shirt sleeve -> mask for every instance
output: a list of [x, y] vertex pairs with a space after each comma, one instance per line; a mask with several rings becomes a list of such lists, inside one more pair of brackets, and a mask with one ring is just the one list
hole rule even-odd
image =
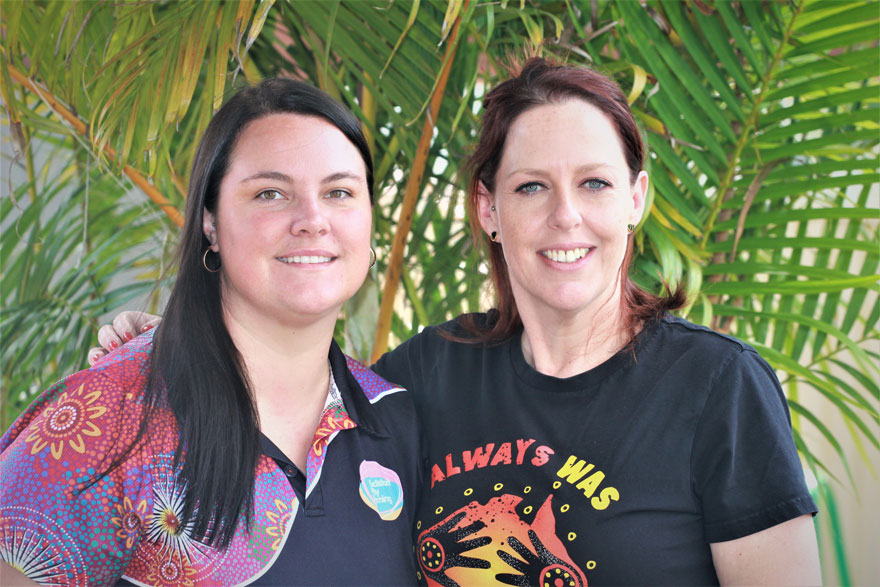
[[0, 442], [0, 558], [35, 581], [59, 585], [111, 585], [121, 577], [143, 533], [152, 504], [148, 470], [137, 448], [130, 450], [119, 466], [107, 473], [108, 468], [134, 440], [139, 422], [140, 407], [120, 385], [99, 371], [82, 371], [66, 378], [45, 392], [16, 421]]
[[420, 345], [421, 340], [430, 334], [424, 332], [416, 335], [400, 344], [397, 348], [382, 355], [379, 359], [371, 368], [382, 377], [405, 388], [416, 395], [423, 385]]
[[702, 505], [706, 540], [710, 543], [731, 540], [755, 533], [807, 513], [816, 513], [817, 509], [806, 487], [803, 471], [793, 440], [787, 403], [777, 378], [771, 367], [751, 348], [737, 353], [716, 373], [696, 431], [692, 453], [692, 485]]

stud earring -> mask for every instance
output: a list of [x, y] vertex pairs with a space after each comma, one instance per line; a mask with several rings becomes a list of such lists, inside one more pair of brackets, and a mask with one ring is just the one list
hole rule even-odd
[[490, 240], [493, 242], [497, 242], [496, 238], [497, 236], [497, 231], [492, 231], [490, 235]]
[[634, 231], [635, 225], [631, 223], [630, 222], [627, 226], [627, 231], [628, 233], [632, 233]]
[[493, 205], [491, 205], [490, 208], [491, 211], [495, 211], [496, 209], [497, 208]]

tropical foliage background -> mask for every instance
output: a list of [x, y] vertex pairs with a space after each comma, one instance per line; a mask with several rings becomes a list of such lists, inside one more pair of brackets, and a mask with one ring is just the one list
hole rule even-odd
[[[350, 353], [367, 359], [426, 325], [489, 306], [483, 250], [472, 241], [464, 219], [462, 166], [479, 124], [481, 97], [504, 75], [511, 58], [536, 53], [594, 67], [618, 79], [644, 128], [650, 152], [650, 211], [637, 231], [636, 280], [657, 291], [663, 282], [685, 282], [693, 300], [686, 317], [749, 341], [776, 368], [789, 397], [798, 448], [817, 475], [852, 485], [852, 467], [872, 467], [868, 454], [876, 454], [880, 421], [878, 177], [878, 6], [874, 1], [578, 0], [438, 0], [181, 2], [177, 1], [105, 2], [54, 0], [2, 3], [0, 88], [9, 123], [4, 128], [3, 195], [0, 204], [2, 423], [4, 429], [35, 394], [64, 374], [81, 368], [98, 324], [121, 308], [161, 309], [165, 270], [178, 235], [187, 179], [198, 137], [215, 109], [234, 88], [267, 76], [284, 75], [309, 80], [347, 104], [365, 124], [376, 162], [375, 246], [380, 261], [364, 288], [346, 308], [337, 333]], [[843, 420], [845, 440], [827, 424], [830, 417]], [[857, 447], [858, 463], [843, 450], [843, 439]], [[820, 497], [833, 498], [823, 482]]]

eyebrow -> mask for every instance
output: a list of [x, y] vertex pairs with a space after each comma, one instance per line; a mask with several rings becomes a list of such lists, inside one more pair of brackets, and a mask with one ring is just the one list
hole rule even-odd
[[241, 183], [244, 183], [260, 179], [269, 179], [289, 183], [293, 183], [293, 179], [289, 176], [283, 173], [275, 171], [261, 171], [241, 180]]
[[[275, 171], [261, 171], [241, 180], [241, 183], [262, 179], [267, 179], [284, 182], [290, 184], [294, 183], [293, 178], [281, 172]], [[341, 171], [329, 175], [321, 180], [321, 184], [347, 179], [362, 180], [364, 176], [348, 171]]]
[[[542, 177], [546, 177], [550, 175], [550, 173], [543, 169], [533, 168], [520, 168], [512, 170], [505, 178], [509, 178], [517, 174], [522, 174]], [[592, 163], [581, 166], [576, 169], [576, 173], [588, 173], [605, 168], [614, 167], [612, 164], [603, 162]]]
[[340, 171], [332, 174], [324, 178], [321, 183], [328, 183], [338, 181], [343, 179], [364, 180], [363, 175], [348, 171]]

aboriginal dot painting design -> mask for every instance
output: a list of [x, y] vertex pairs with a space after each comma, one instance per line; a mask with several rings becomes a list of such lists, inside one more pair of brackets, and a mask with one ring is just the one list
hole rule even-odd
[[403, 388], [391, 384], [372, 371], [366, 366], [351, 358], [346, 355], [346, 364], [349, 370], [358, 382], [362, 388], [364, 393], [371, 403], [374, 403], [386, 395], [391, 393], [403, 391]]
[[306, 486], [308, 495], [320, 477], [320, 472], [325, 459], [328, 445], [340, 430], [356, 428], [356, 424], [350, 417], [341, 399], [331, 372], [330, 390], [327, 404], [324, 409], [307, 458], [307, 479]]
[[[261, 454], [255, 470], [254, 521], [248, 534], [243, 519], [229, 548], [221, 552], [191, 537], [191, 522], [182, 518], [182, 504], [186, 489], [181, 483], [172, 459], [177, 440], [176, 421], [165, 404], [160, 404], [144, 438], [113, 471], [105, 474], [107, 464], [135, 439], [152, 343], [152, 330], [114, 352], [93, 368], [71, 375], [47, 390], [19, 417], [0, 442], [0, 558], [41, 583], [61, 585], [112, 584], [121, 576], [140, 584], [186, 586], [243, 583], [261, 573], [281, 553], [300, 506], [287, 479], [272, 459]], [[355, 426], [341, 403], [327, 405], [309, 459], [311, 482], [317, 481], [329, 442], [338, 431]], [[355, 376], [371, 400], [393, 388], [364, 367], [349, 359]]]

